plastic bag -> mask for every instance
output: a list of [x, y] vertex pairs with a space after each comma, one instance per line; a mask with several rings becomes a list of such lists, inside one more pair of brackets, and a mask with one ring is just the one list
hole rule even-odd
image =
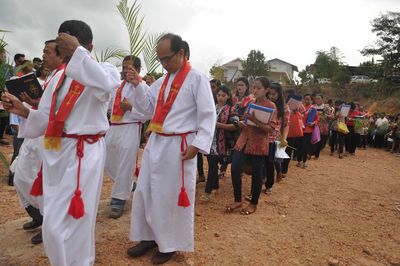
[[275, 141], [276, 145], [275, 158], [280, 159], [288, 159], [290, 158], [286, 152], [285, 153], [286, 147], [279, 148], [281, 147], [279, 147], [280, 143], [280, 141]]
[[349, 133], [349, 131], [346, 125], [347, 124], [345, 124], [342, 122], [338, 122], [338, 130], [340, 133], [347, 134]]
[[318, 126], [316, 126], [318, 125], [314, 126], [312, 133], [311, 140], [311, 144], [315, 144], [319, 142], [320, 140], [321, 142], [321, 139], [320, 130]]

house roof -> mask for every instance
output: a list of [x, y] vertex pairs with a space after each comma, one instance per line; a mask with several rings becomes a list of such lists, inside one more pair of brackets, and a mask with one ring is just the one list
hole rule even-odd
[[276, 61], [280, 61], [287, 64], [288, 64], [292, 66], [294, 71], [298, 72], [298, 67], [294, 65], [280, 59], [276, 58], [272, 59], [267, 61], [269, 62], [274, 61], [278, 60]]
[[239, 58], [237, 58], [233, 60], [226, 63], [221, 66], [223, 68], [236, 68], [240, 66], [241, 68], [241, 64], [243, 60]]
[[[237, 58], [233, 60], [226, 63], [221, 66], [223, 69], [232, 68], [238, 68], [240, 65], [240, 69], [243, 61], [241, 58]], [[298, 67], [294, 65], [277, 58], [273, 58], [275, 59], [268, 60], [268, 62], [275, 61], [279, 61], [292, 66], [294, 71], [298, 72]]]

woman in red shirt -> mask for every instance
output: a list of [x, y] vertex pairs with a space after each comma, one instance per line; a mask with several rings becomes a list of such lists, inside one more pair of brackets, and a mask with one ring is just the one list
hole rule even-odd
[[[269, 152], [268, 134], [274, 132], [273, 121], [276, 121], [276, 112], [274, 112], [270, 125], [264, 124], [256, 119], [254, 113], [243, 115], [257, 125], [255, 126], [247, 125], [240, 120], [239, 125], [243, 129], [237, 141], [233, 152], [231, 169], [232, 181], [234, 192], [234, 202], [225, 208], [227, 212], [229, 212], [242, 207], [242, 181], [241, 176], [246, 157], [250, 159], [252, 164], [252, 178], [251, 193], [252, 195], [250, 203], [246, 208], [242, 209], [241, 213], [245, 215], [251, 214], [256, 211], [259, 198], [262, 186], [264, 161]], [[254, 88], [255, 104], [261, 106], [277, 110], [275, 104], [269, 100], [266, 96], [269, 86], [269, 82], [267, 78], [263, 77], [258, 77], [254, 83]]]
[[[296, 166], [300, 167], [301, 165], [301, 160], [303, 163], [302, 167], [304, 168], [307, 167], [307, 155], [310, 154], [311, 150], [311, 139], [312, 133], [314, 126], [318, 125], [319, 120], [318, 113], [316, 109], [312, 104], [311, 94], [307, 94], [305, 95], [304, 96], [304, 107], [303, 120], [304, 126], [303, 135], [303, 142], [301, 147], [297, 154], [298, 155], [297, 160], [298, 162]], [[315, 117], [313, 121], [308, 123], [307, 122], [310, 112], [315, 112]]]
[[234, 97], [233, 98], [233, 105], [238, 112], [240, 117], [244, 115], [246, 108], [249, 103], [251, 99], [250, 93], [249, 90], [249, 81], [244, 77], [240, 77], [236, 82], [236, 93]]
[[352, 102], [349, 102], [351, 103], [347, 103], [351, 106], [348, 116], [346, 118], [345, 122], [348, 128], [349, 132], [345, 137], [345, 145], [346, 153], [350, 153], [349, 154], [354, 156], [357, 143], [356, 142], [356, 136], [354, 132], [355, 121], [354, 117], [359, 115], [359, 113], [356, 109], [356, 105]]

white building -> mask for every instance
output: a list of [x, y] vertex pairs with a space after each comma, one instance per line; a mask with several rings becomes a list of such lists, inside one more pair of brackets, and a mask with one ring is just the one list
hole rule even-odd
[[[293, 81], [294, 71], [298, 72], [298, 68], [294, 65], [286, 62], [277, 58], [267, 61], [269, 65], [270, 69], [268, 73], [267, 77], [270, 81], [277, 82], [286, 83], [290, 81]], [[230, 82], [234, 82], [238, 78], [242, 76], [243, 69], [242, 65], [243, 59], [237, 58], [227, 63], [222, 65], [221, 67], [224, 71], [224, 79]]]

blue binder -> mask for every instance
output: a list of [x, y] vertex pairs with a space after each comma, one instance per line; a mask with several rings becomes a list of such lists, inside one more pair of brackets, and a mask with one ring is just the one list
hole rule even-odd
[[310, 107], [309, 113], [307, 118], [306, 123], [307, 124], [311, 123], [315, 121], [316, 114], [316, 110], [317, 109], [313, 108]]

